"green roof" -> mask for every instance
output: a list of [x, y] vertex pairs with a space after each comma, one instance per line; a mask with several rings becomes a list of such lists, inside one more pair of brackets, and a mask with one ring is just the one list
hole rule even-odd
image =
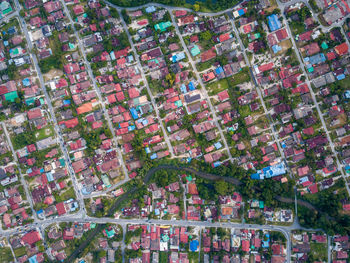
[[111, 184], [110, 184], [108, 176], [104, 174], [104, 175], [101, 176], [102, 180], [104, 184], [107, 188], [111, 187]]
[[17, 97], [18, 99], [18, 95], [17, 91], [13, 91], [13, 92], [6, 93], [4, 96], [5, 100], [8, 101], [14, 102]]
[[7, 1], [3, 1], [2, 3], [1, 1], [0, 8], [0, 9], [3, 15], [5, 15], [11, 12], [12, 12], [12, 8], [11, 6]]
[[260, 208], [264, 208], [264, 201], [259, 201], [259, 206]]
[[321, 45], [321, 46], [324, 50], [329, 48], [328, 47], [328, 46], [326, 42], [323, 42]]
[[96, 227], [96, 223], [90, 223], [90, 228], [93, 229]]
[[26, 99], [25, 102], [28, 106], [34, 104], [35, 100], [35, 99], [33, 96], [32, 98]]
[[106, 234], [108, 238], [110, 238], [114, 236], [116, 234], [114, 229], [112, 228], [111, 230], [105, 229]]
[[177, 107], [181, 107], [182, 105], [182, 101], [180, 100], [176, 101], [174, 103]]
[[308, 72], [313, 72], [314, 70], [313, 66], [312, 68], [311, 66], [308, 70]]
[[154, 27], [156, 30], [160, 30], [162, 32], [166, 30], [166, 29], [172, 25], [173, 24], [169, 21], [165, 22], [161, 22], [161, 23], [155, 25]]
[[196, 55], [200, 54], [200, 50], [198, 46], [197, 45], [193, 45], [195, 46], [191, 49], [191, 52], [192, 56], [196, 56]]
[[63, 166], [65, 166], [65, 161], [62, 157], [61, 159], [59, 159], [60, 164]]

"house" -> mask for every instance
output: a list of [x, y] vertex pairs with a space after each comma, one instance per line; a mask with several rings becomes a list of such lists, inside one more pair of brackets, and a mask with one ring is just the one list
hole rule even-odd
[[35, 231], [32, 231], [27, 233], [21, 238], [21, 242], [24, 244], [29, 244], [27, 245], [32, 246], [37, 242], [41, 240], [41, 238], [39, 232]]
[[348, 48], [349, 48], [346, 42], [343, 43], [339, 45], [334, 48], [335, 52], [340, 56], [344, 55], [348, 53]]
[[206, 51], [201, 54], [201, 62], [205, 62], [210, 60], [216, 57], [215, 47], [214, 49], [214, 47]]
[[279, 20], [278, 16], [275, 14], [273, 14], [267, 17], [268, 21], [268, 24], [271, 32], [275, 31], [281, 28], [282, 26], [281, 22]]

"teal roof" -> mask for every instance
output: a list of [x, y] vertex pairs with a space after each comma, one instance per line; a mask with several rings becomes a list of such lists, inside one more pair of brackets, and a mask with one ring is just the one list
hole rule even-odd
[[155, 25], [154, 27], [156, 30], [160, 30], [162, 32], [166, 30], [166, 29], [172, 25], [173, 24], [169, 21], [165, 22], [161, 22], [161, 23]]
[[193, 45], [195, 46], [191, 49], [191, 52], [192, 56], [198, 56], [196, 55], [200, 54], [200, 50], [198, 46], [197, 45]]
[[4, 96], [5, 100], [8, 101], [14, 102], [17, 97], [18, 99], [18, 95], [17, 91], [12, 91], [14, 92], [6, 93]]

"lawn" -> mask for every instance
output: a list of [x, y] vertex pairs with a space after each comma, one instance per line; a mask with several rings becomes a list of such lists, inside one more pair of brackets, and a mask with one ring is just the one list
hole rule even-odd
[[310, 243], [311, 253], [313, 254], [313, 258], [318, 261], [327, 261], [328, 255], [327, 247], [326, 244], [316, 243], [312, 243], [314, 242]]
[[11, 251], [11, 249], [7, 247], [1, 247], [0, 250], [0, 258], [2, 262], [9, 262], [13, 261], [13, 257]]
[[234, 86], [247, 82], [249, 82], [251, 79], [248, 68], [246, 67], [247, 68], [242, 68], [242, 70], [238, 73], [233, 76], [232, 79], [231, 85]]
[[18, 248], [14, 250], [14, 255], [15, 253], [16, 258], [20, 257], [26, 254], [26, 247], [23, 246], [23, 247]]
[[54, 131], [52, 126], [48, 126], [38, 130], [34, 133], [35, 137], [37, 140], [41, 140], [51, 136], [54, 134]]
[[214, 95], [226, 89], [229, 87], [228, 82], [226, 78], [225, 78], [218, 81], [213, 82], [208, 85], [207, 84], [207, 89], [210, 96]]
[[75, 192], [73, 187], [70, 187], [70, 188], [61, 194], [60, 197], [61, 197], [63, 201], [67, 200], [71, 198], [75, 198]]

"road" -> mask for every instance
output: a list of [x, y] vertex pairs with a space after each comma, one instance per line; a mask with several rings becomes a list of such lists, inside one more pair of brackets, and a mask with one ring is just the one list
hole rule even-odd
[[158, 108], [156, 104], [155, 99], [150, 88], [147, 80], [142, 66], [138, 55], [131, 36], [125, 21], [124, 20], [120, 10], [118, 10], [120, 16], [124, 31], [126, 32], [127, 36], [135, 57], [138, 67], [140, 70], [143, 82], [151, 99], [152, 106], [155, 111], [157, 119], [162, 130], [164, 139], [165, 140], [169, 150], [171, 157], [174, 157], [174, 151], [166, 131], [164, 127], [164, 125], [160, 117]]
[[[350, 196], [350, 190], [344, 170], [339, 160], [337, 152], [334, 145], [333, 141], [331, 140], [330, 133], [327, 127], [321, 110], [319, 106], [319, 103], [317, 102], [315, 93], [312, 88], [309, 76], [306, 71], [306, 68], [297, 46], [293, 37], [291, 37], [291, 41], [293, 46], [293, 48], [297, 56], [299, 63], [304, 75], [306, 78], [306, 82], [309, 88], [313, 103], [316, 107], [323, 128], [325, 132], [334, 157], [336, 161], [337, 167], [341, 174], [345, 182], [345, 185], [348, 193]], [[287, 31], [289, 35], [290, 36], [294, 36], [293, 35], [289, 26], [288, 21], [284, 13], [285, 12], [282, 12], [282, 16], [285, 22]], [[280, 1], [276, 1], [280, 9], [283, 10], [283, 5]]]
[[[24, 176], [21, 169], [19, 165], [17, 165], [17, 169], [19, 170], [20, 178], [21, 183], [24, 188], [26, 196], [26, 198], [30, 205], [34, 219], [34, 221], [38, 220], [36, 212], [34, 209], [34, 207], [32, 199], [30, 193], [29, 194], [28, 184], [25, 180]], [[7, 130], [7, 128], [4, 122], [1, 122], [2, 128], [4, 132], [11, 150], [13, 156], [17, 164], [19, 164], [17, 155], [15, 150], [14, 149], [11, 139]]]
[[233, 15], [229, 14], [230, 21], [233, 29], [238, 40], [242, 53], [243, 53], [246, 65], [249, 67], [250, 74], [253, 79], [253, 81], [261, 103], [263, 107], [265, 114], [269, 122], [272, 132], [272, 134], [276, 143], [278, 147], [278, 149], [283, 160], [286, 160], [285, 157], [284, 153], [280, 144], [280, 142], [272, 120], [269, 114], [264, 100], [258, 83], [257, 82], [253, 70], [252, 72], [252, 67], [250, 62], [246, 53], [246, 50], [240, 37], [240, 35], [237, 29], [232, 16]]
[[171, 9], [167, 11], [169, 11], [172, 21], [172, 22], [175, 27], [176, 32], [180, 39], [180, 41], [188, 59], [196, 76], [196, 77], [199, 82], [201, 86], [202, 95], [204, 95], [204, 97], [207, 101], [215, 124], [219, 131], [220, 136], [222, 141], [223, 142], [229, 158], [230, 162], [233, 162], [233, 158], [231, 154], [230, 149], [219, 122], [218, 117], [217, 117], [215, 108], [213, 106], [201, 77], [196, 67], [188, 48], [183, 39], [183, 37], [176, 22], [173, 14]]
[[95, 89], [97, 95], [102, 107], [104, 116], [110, 130], [113, 136], [113, 140], [115, 147], [116, 150], [118, 154], [118, 158], [123, 171], [125, 177], [124, 182], [127, 182], [129, 179], [128, 174], [123, 158], [121, 150], [118, 146], [118, 142], [116, 137], [115, 135], [115, 131], [113, 125], [106, 109], [104, 101], [102, 97], [101, 92], [97, 85], [96, 80], [91, 69], [90, 63], [87, 61], [86, 54], [83, 43], [79, 35], [74, 26], [74, 23], [70, 13], [64, 0], [60, 0], [61, 3], [67, 16], [74, 31], [74, 34], [79, 44], [79, 49], [83, 57], [84, 63], [90, 79], [92, 80], [94, 89]]
[[[64, 155], [65, 162], [66, 162], [73, 185], [79, 204], [79, 209], [80, 209], [78, 213], [82, 213], [85, 212], [85, 208], [84, 201], [81, 195], [81, 191], [78, 189], [78, 185], [74, 171], [71, 165], [70, 159], [66, 148], [63, 142], [64, 142], [60, 129], [58, 125], [54, 110], [52, 106], [51, 100], [49, 95], [46, 89], [44, 80], [36, 56], [33, 52], [33, 47], [26, 24], [24, 20], [21, 16], [18, 16], [20, 23], [19, 23], [22, 31], [25, 35], [29, 51], [31, 55], [32, 60], [39, 78], [40, 86], [45, 96], [46, 101], [51, 117], [61, 150]], [[17, 11], [20, 11], [22, 8], [17, 0], [15, 0], [15, 3]]]
[[[288, 226], [276, 226], [239, 223], [204, 222], [198, 221], [178, 220], [116, 219], [108, 217], [96, 218], [87, 216], [84, 203], [83, 197], [77, 183], [74, 171], [73, 171], [67, 150], [63, 142], [63, 138], [54, 113], [49, 95], [46, 90], [44, 80], [40, 70], [36, 56], [32, 53], [33, 48], [26, 25], [23, 18], [19, 17], [21, 28], [25, 35], [34, 65], [38, 73], [40, 84], [45, 96], [60, 146], [67, 164], [80, 207], [80, 211], [75, 214], [48, 219], [43, 222], [37, 220], [36, 216], [26, 183], [21, 172], [21, 182], [23, 185], [32, 210], [35, 217], [34, 223], [27, 226], [29, 227], [38, 228], [43, 236], [43, 230], [51, 224], [58, 222], [93, 222], [101, 224], [114, 223], [122, 225], [124, 230], [127, 224], [154, 224], [180, 226], [215, 227], [258, 229], [273, 231], [281, 231], [287, 240], [287, 260], [290, 262], [291, 245], [290, 240], [291, 230], [296, 229], [311, 230], [302, 228], [298, 223]], [[184, 42], [172, 12], [174, 10], [182, 10], [193, 11], [185, 8], [171, 7], [159, 4], [150, 3], [143, 6], [148, 6], [152, 5], [165, 8], [170, 12], [172, 21], [175, 25], [175, 29], [178, 35], [195, 73], [203, 89], [203, 93], [208, 101], [215, 123], [219, 130], [222, 139], [228, 152], [230, 161], [232, 158], [224, 135], [215, 112], [193, 60]], [[310, 88], [310, 92], [330, 144], [333, 153], [336, 159], [338, 167], [341, 172], [344, 179], [347, 179], [340, 163], [333, 143], [330, 138], [323, 116], [311, 86], [309, 77], [306, 73], [304, 65], [295, 43], [294, 39], [291, 39], [295, 51], [302, 68], [307, 83]], [[79, 47], [83, 57], [89, 76], [92, 81], [102, 106], [104, 115], [110, 129], [114, 131], [113, 126], [105, 108], [100, 91], [97, 85], [85, 53], [82, 42], [77, 31], [73, 26], [75, 35], [79, 43]], [[156, 112], [157, 117], [160, 121], [158, 109], [156, 106], [155, 100], [149, 87], [140, 61], [124, 20], [121, 21], [127, 34], [134, 53], [153, 106]], [[119, 149], [117, 140], [113, 131], [113, 138], [126, 179], [122, 182], [127, 182], [128, 177], [121, 150]], [[7, 238], [14, 234], [25, 232], [22, 226], [8, 230], [0, 230], [0, 234]], [[237, 30], [231, 17], [230, 19], [234, 30], [244, 55], [245, 61], [251, 70], [251, 65], [246, 55], [244, 47]], [[300, 200], [292, 200], [282, 197], [276, 197], [279, 201], [286, 202], [294, 202], [300, 205], [304, 205], [310, 209], [316, 209], [311, 205]], [[0, 23], [18, 15], [19, 10], [21, 10], [18, 0], [14, 0], [17, 10], [9, 16], [0, 21]], [[16, 155], [7, 130], [5, 124], [1, 123], [3, 127], [12, 152], [17, 161]], [[198, 13], [199, 15], [216, 16], [232, 11], [233, 8], [216, 13]], [[105, 191], [98, 193], [94, 193], [84, 197], [92, 197], [102, 194], [106, 194], [120, 185], [121, 183]], [[262, 96], [255, 79], [253, 72], [251, 71], [252, 76], [265, 111], [267, 112]], [[273, 124], [270, 125], [282, 157], [284, 158]], [[72, 26], [74, 24], [66, 5], [64, 1], [60, 0]], [[278, 6], [282, 11], [289, 4], [301, 1], [291, 1], [285, 4], [278, 2]], [[332, 27], [320, 26], [328, 31], [333, 27], [341, 24], [341, 21], [332, 25]], [[171, 144], [169, 139], [165, 140], [173, 157]], [[106, 1], [105, 2], [118, 9], [119, 13], [123, 9]], [[230, 183], [241, 183], [231, 177]], [[288, 33], [292, 36], [288, 23], [286, 23]], [[164, 134], [167, 135], [163, 126], [160, 120], [161, 126]], [[140, 9], [140, 7], [136, 7], [127, 9], [132, 10]], [[108, 214], [108, 216], [114, 215], [112, 209]], [[347, 191], [349, 193], [349, 187], [346, 183]], [[138, 191], [136, 187], [131, 193]], [[330, 247], [327, 255], [330, 257]], [[287, 21], [283, 13], [284, 20]], [[124, 249], [123, 251], [123, 261], [124, 259]]]

